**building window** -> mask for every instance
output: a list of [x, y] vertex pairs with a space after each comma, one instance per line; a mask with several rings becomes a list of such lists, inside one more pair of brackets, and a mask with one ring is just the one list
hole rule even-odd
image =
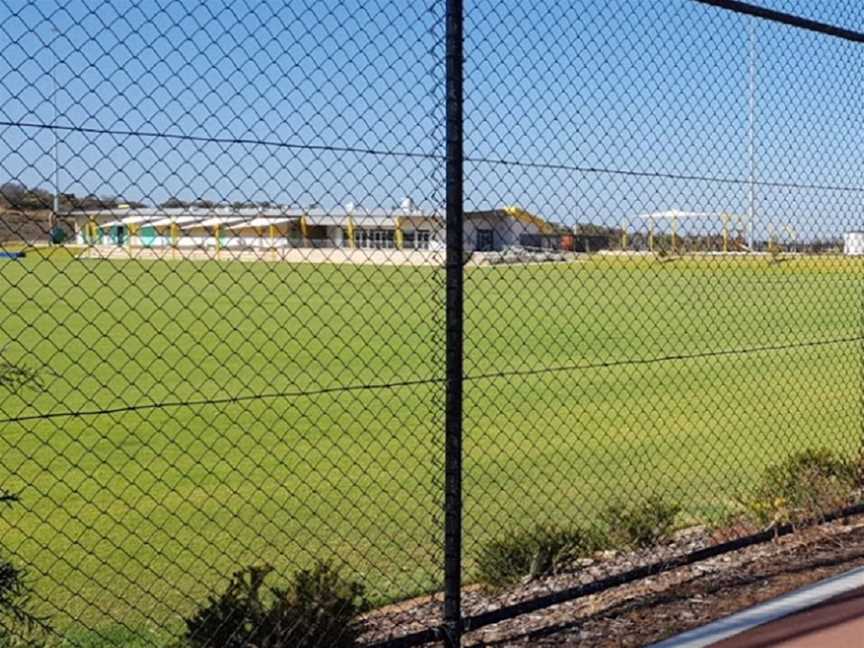
[[414, 247], [417, 249], [429, 249], [430, 243], [430, 230], [416, 230], [414, 237]]
[[394, 230], [372, 229], [359, 229], [356, 231], [357, 247], [370, 249], [393, 248], [395, 244]]
[[476, 249], [479, 251], [490, 251], [494, 250], [494, 231], [491, 229], [477, 229], [476, 234]]

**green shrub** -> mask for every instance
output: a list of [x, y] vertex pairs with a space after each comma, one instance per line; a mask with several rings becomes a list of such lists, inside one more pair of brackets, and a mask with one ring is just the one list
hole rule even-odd
[[271, 588], [266, 602], [262, 596], [263, 582], [272, 570], [268, 567], [251, 567], [236, 573], [226, 591], [219, 597], [210, 597], [208, 604], [186, 620], [185, 642], [193, 648], [301, 648], [326, 645], [336, 648], [348, 648], [356, 645], [362, 628], [355, 617], [367, 607], [362, 584], [344, 579], [329, 563], [318, 563], [313, 569], [297, 571], [286, 589]]
[[676, 516], [682, 511], [678, 504], [672, 503], [659, 496], [651, 496], [640, 501], [630, 502], [621, 501], [610, 504], [602, 513], [602, 518], [607, 526], [609, 539], [616, 546], [642, 548], [655, 545], [669, 538]]
[[531, 529], [521, 530], [505, 538], [488, 542], [482, 547], [477, 560], [477, 574], [480, 581], [491, 586], [498, 587], [515, 583], [526, 577], [536, 577], [560, 571], [570, 567], [575, 560], [588, 555], [605, 546], [605, 540], [597, 534], [580, 529], [566, 529], [549, 526], [538, 526]]
[[777, 264], [781, 263], [786, 260], [783, 254], [783, 250], [780, 245], [773, 241], [769, 241], [767, 249], [771, 264]]
[[852, 502], [858, 483], [858, 467], [852, 462], [843, 460], [830, 450], [823, 448], [815, 448], [794, 453], [781, 462], [770, 466], [766, 469], [756, 489], [755, 496], [750, 502], [750, 510], [762, 524], [772, 524], [793, 522], [808, 518], [818, 517], [822, 514], [842, 507]]

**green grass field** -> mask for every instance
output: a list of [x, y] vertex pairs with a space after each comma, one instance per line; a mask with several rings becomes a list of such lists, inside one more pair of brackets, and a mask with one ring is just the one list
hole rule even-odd
[[[20, 493], [22, 503], [3, 512], [0, 529], [3, 546], [30, 570], [39, 608], [60, 628], [93, 627], [176, 628], [180, 618], [243, 564], [269, 562], [285, 573], [318, 557], [339, 559], [366, 582], [375, 602], [398, 599], [438, 587], [441, 550], [443, 272], [430, 268], [175, 261], [98, 261], [38, 252], [0, 266], [0, 346], [5, 360], [43, 367], [44, 390], [0, 395], [2, 488]], [[615, 498], [662, 492], [682, 502], [688, 519], [714, 519], [731, 509], [764, 467], [795, 449], [825, 444], [847, 454], [856, 453], [861, 432], [863, 263], [841, 258], [759, 259], [708, 257], [661, 262], [656, 259], [599, 257], [570, 264], [469, 268], [466, 277], [466, 569], [479, 542], [535, 520], [594, 524], [598, 507]]]

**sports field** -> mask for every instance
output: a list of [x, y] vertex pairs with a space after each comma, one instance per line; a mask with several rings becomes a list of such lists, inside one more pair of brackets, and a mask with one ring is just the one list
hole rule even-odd
[[[392, 600], [436, 588], [439, 579], [443, 404], [443, 271], [434, 268], [177, 261], [103, 261], [37, 253], [0, 266], [0, 345], [4, 360], [43, 368], [43, 389], [0, 394], [2, 483], [23, 498], [0, 521], [2, 544], [30, 569], [39, 606], [59, 627], [124, 623], [137, 628], [170, 625], [241, 565], [268, 561], [284, 573], [315, 558], [337, 558], [364, 579], [375, 602]], [[466, 270], [466, 535], [468, 559], [480, 541], [534, 521], [593, 523], [595, 509], [611, 499], [659, 491], [680, 500], [686, 521], [717, 517], [730, 510], [764, 466], [796, 448], [825, 444], [845, 453], [857, 452], [862, 422], [863, 263], [837, 257], [787, 259], [706, 257], [662, 261], [654, 258], [596, 257], [568, 264], [477, 267]]]

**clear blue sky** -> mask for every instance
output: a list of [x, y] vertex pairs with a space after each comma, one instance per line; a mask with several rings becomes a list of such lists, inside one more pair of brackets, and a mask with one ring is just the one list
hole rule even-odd
[[[49, 123], [53, 120], [51, 71], [57, 70], [59, 125], [268, 141], [271, 145], [188, 142], [150, 137], [62, 133], [59, 149], [62, 191], [119, 194], [156, 203], [171, 195], [216, 200], [269, 200], [303, 205], [354, 202], [389, 208], [408, 194], [427, 209], [443, 205], [443, 170], [441, 160], [277, 147], [271, 144], [353, 147], [434, 155], [443, 154], [443, 2], [260, 0], [63, 2], [10, 0], [1, 6], [0, 121]], [[747, 185], [578, 171], [587, 168], [745, 179], [747, 175], [748, 58], [746, 18], [684, 0], [614, 0], [607, 2], [468, 1], [466, 25], [466, 153], [471, 157], [521, 163], [471, 162], [465, 167], [468, 208], [518, 204], [558, 221], [619, 223], [645, 211], [665, 209], [747, 212]], [[757, 21], [757, 176], [771, 182], [862, 188], [862, 46]], [[760, 223], [791, 224], [801, 235], [813, 236], [864, 227], [864, 192], [764, 187], [757, 192]], [[52, 134], [45, 130], [0, 126], [0, 176], [52, 187]], [[762, 4], [857, 29], [864, 27], [860, 3], [840, 0], [766, 1]]]

